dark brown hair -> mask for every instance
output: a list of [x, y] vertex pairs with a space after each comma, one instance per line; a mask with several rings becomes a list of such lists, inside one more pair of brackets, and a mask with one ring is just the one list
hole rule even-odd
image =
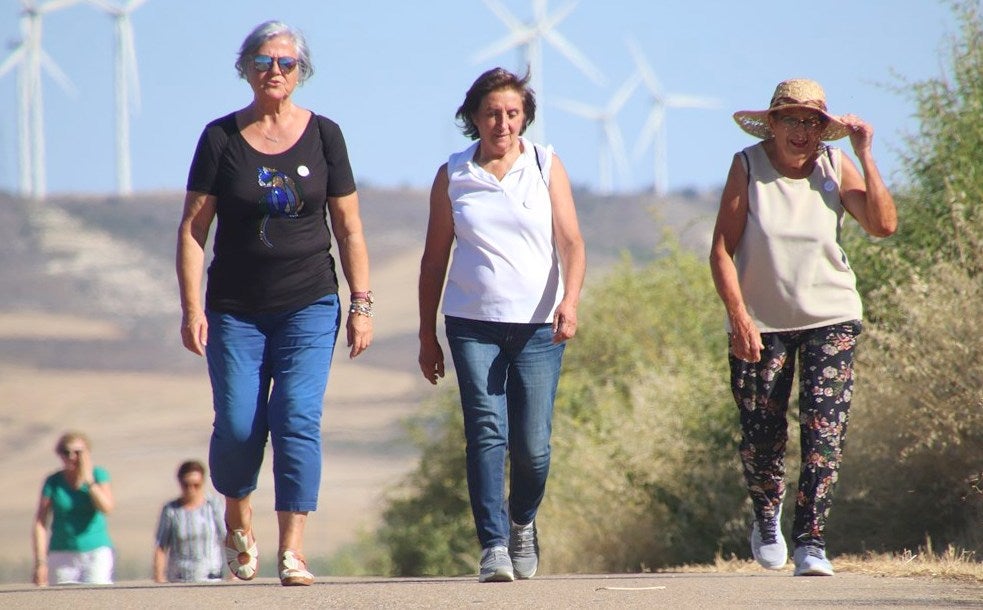
[[188, 460], [181, 464], [177, 472], [177, 478], [179, 482], [188, 474], [194, 472], [200, 473], [204, 477], [206, 473], [206, 469], [203, 463], [198, 460]]
[[524, 133], [527, 127], [534, 121], [536, 108], [535, 92], [528, 86], [530, 79], [530, 73], [527, 69], [525, 76], [521, 77], [500, 67], [496, 67], [485, 72], [476, 79], [467, 92], [464, 101], [455, 114], [464, 135], [473, 140], [479, 139], [479, 131], [472, 117], [478, 110], [482, 101], [489, 93], [504, 89], [511, 89], [520, 94], [523, 99], [524, 121], [520, 134]]

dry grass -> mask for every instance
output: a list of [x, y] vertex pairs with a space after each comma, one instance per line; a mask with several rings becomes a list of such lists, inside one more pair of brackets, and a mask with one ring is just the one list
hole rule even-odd
[[[831, 558], [835, 571], [842, 573], [852, 573], [896, 578], [903, 577], [938, 578], [962, 582], [983, 584], [983, 563], [978, 560], [972, 552], [958, 550], [951, 546], [942, 553], [938, 554], [924, 548], [918, 552], [906, 551], [899, 554], [880, 554], [868, 553], [861, 555], [839, 555]], [[664, 572], [705, 573], [715, 572], [732, 573], [753, 573], [765, 570], [752, 560], [739, 559], [735, 557], [725, 558], [718, 555], [713, 564], [690, 565], [668, 568]], [[782, 569], [791, 573], [793, 567], [789, 564]]]

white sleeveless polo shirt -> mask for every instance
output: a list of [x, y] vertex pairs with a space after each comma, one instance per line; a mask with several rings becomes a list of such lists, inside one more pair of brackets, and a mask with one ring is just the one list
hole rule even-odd
[[453, 214], [455, 245], [443, 297], [442, 312], [446, 315], [482, 321], [517, 323], [551, 323], [555, 309], [562, 297], [562, 279], [553, 240], [552, 210], [548, 187], [553, 148], [536, 146], [522, 137], [522, 153], [501, 181], [473, 161], [479, 142], [449, 157], [447, 168], [449, 180], [448, 190]]

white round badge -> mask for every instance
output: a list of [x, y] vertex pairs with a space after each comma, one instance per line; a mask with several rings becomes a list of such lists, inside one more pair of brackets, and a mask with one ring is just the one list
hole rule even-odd
[[307, 177], [310, 173], [310, 171], [308, 167], [304, 165], [300, 165], [297, 169], [297, 174], [302, 177]]
[[823, 186], [824, 190], [827, 192], [832, 192], [836, 187], [836, 185], [834, 181], [830, 180], [826, 180]]

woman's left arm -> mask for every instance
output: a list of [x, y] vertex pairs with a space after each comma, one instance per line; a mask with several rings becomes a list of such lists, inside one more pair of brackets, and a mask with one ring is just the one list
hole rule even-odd
[[[359, 203], [357, 191], [348, 195], [337, 197], [328, 197], [327, 201], [333, 231], [339, 246], [339, 259], [351, 293], [369, 291], [369, 259], [359, 211]], [[346, 325], [347, 344], [350, 348], [350, 358], [355, 358], [369, 347], [373, 338], [372, 318], [362, 312], [349, 312]]]
[[888, 237], [897, 230], [897, 212], [893, 198], [886, 186], [877, 167], [872, 151], [873, 127], [854, 115], [844, 115], [838, 118], [850, 128], [850, 139], [854, 152], [861, 164], [862, 174], [848, 157], [843, 154], [841, 163], [842, 171], [841, 196], [844, 206], [859, 223], [867, 233], [877, 237]]
[[577, 330], [577, 309], [586, 271], [586, 253], [584, 241], [580, 231], [572, 192], [568, 175], [559, 157], [554, 154], [551, 167], [549, 191], [551, 200], [554, 235], [560, 261], [564, 284], [564, 294], [555, 312], [553, 322], [554, 342], [560, 342], [572, 338]]

